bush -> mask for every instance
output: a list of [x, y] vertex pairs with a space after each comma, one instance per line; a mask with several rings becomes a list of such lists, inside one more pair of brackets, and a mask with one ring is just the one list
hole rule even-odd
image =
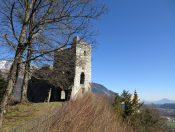
[[135, 131], [136, 132], [165, 132], [167, 129], [166, 122], [162, 119], [157, 110], [149, 108], [145, 108], [143, 109], [138, 113], [133, 115], [126, 120], [128, 120]]
[[79, 99], [65, 103], [62, 108], [57, 110], [57, 112], [53, 118], [49, 119], [48, 123], [47, 123], [49, 127], [45, 128], [46, 126], [39, 127], [40, 131], [42, 129], [46, 130], [50, 132], [85, 132], [83, 131], [90, 132], [133, 132], [131, 128], [121, 120], [114, 115], [116, 115], [114, 111], [111, 103], [104, 97], [98, 97], [94, 95], [90, 95], [88, 94]]
[[[144, 104], [139, 102], [141, 101], [139, 99], [136, 91], [135, 90], [134, 95], [130, 94], [129, 92], [124, 90], [121, 96], [116, 96], [114, 103], [114, 109], [116, 113], [116, 114], [120, 113], [120, 117], [122, 117], [124, 121], [130, 124], [134, 130], [136, 132], [164, 132], [167, 130], [166, 123], [161, 117], [159, 114], [159, 112], [154, 109], [147, 108], [143, 108], [142, 105]], [[122, 102], [124, 106], [122, 109]]]

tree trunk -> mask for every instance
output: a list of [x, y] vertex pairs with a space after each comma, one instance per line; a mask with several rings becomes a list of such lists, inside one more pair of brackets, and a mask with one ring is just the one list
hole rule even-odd
[[21, 102], [25, 103], [23, 102], [28, 102], [27, 95], [28, 84], [29, 76], [29, 71], [30, 73], [29, 69], [30, 71], [30, 66], [27, 66], [31, 64], [26, 64], [26, 68], [25, 68], [23, 81], [21, 89], [21, 98], [20, 102], [23, 103]]
[[31, 45], [29, 45], [28, 50], [27, 56], [27, 60], [25, 65], [24, 76], [22, 85], [21, 90], [21, 101], [19, 102], [28, 102], [27, 95], [28, 84], [29, 78], [30, 74], [29, 76], [30, 70], [30, 61], [29, 61], [31, 57], [32, 53], [31, 47], [32, 49]]
[[[32, 33], [33, 35], [32, 31], [29, 36], [30, 36], [27, 41], [28, 45], [27, 56], [25, 65], [24, 76], [22, 85], [21, 90], [21, 98], [20, 102], [28, 102], [27, 93], [28, 87], [28, 83], [30, 75], [30, 62], [31, 62], [30, 60], [32, 56], [32, 47], [33, 37]], [[34, 24], [34, 13], [33, 16], [31, 18], [29, 25], [29, 30], [31, 30], [33, 28]]]
[[1, 104], [0, 111], [0, 127], [2, 126], [3, 116], [5, 109], [6, 111], [6, 106], [8, 102], [8, 98], [9, 99], [11, 94], [16, 82], [17, 78], [16, 74], [17, 75], [19, 71], [18, 72], [19, 68], [18, 69], [21, 58], [20, 60], [20, 58], [21, 54], [18, 54], [15, 58], [11, 67], [10, 72], [8, 78], [8, 82], [5, 93], [4, 93]]
[[20, 34], [19, 39], [17, 50], [14, 58], [13, 64], [12, 64], [8, 78], [8, 81], [6, 90], [1, 103], [0, 112], [0, 127], [2, 127], [3, 120], [4, 114], [4, 112], [6, 109], [7, 104], [14, 87], [17, 79], [17, 76], [19, 72], [19, 68], [20, 62], [22, 59], [22, 55], [26, 47], [24, 47], [24, 45], [27, 29], [27, 25], [26, 21], [27, 22], [30, 15], [29, 15], [30, 13], [29, 6], [26, 10], [25, 15], [25, 19], [23, 23], [22, 29]]

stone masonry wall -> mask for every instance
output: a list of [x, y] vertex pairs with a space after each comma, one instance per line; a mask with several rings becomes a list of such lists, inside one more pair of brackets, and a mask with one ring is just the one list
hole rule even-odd
[[[79, 94], [83, 94], [83, 92], [86, 92], [91, 91], [91, 46], [85, 43], [80, 43], [82, 42], [78, 43], [77, 43], [74, 48], [76, 48], [76, 62], [75, 71], [74, 86], [72, 90], [72, 98], [76, 97], [77, 93]], [[81, 75], [83, 72], [85, 76], [84, 85], [82, 84], [80, 84], [81, 76]]]
[[[80, 39], [79, 38], [75, 38], [74, 41], [74, 43], [71, 48], [58, 51], [55, 53], [54, 66], [54, 70], [59, 70], [60, 72], [58, 76], [60, 76], [66, 72], [71, 72], [72, 79], [71, 84], [72, 82], [72, 86], [71, 99], [76, 98], [77, 94], [81, 95], [82, 94], [85, 92], [91, 91], [91, 46], [88, 44], [84, 42], [80, 41]], [[81, 74], [84, 74], [84, 84], [80, 84], [81, 76]]]

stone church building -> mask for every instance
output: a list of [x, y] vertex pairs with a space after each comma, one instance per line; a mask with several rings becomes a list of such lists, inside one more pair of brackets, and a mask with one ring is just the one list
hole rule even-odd
[[56, 79], [55, 80], [54, 82], [58, 82], [59, 83], [55, 86], [51, 83], [48, 81], [44, 79], [43, 80], [39, 80], [33, 77], [30, 81], [29, 85], [28, 94], [28, 99], [32, 102], [41, 102], [46, 101], [48, 97], [49, 91], [51, 91], [51, 100], [49, 101], [61, 101], [78, 98], [77, 97], [77, 96], [81, 96], [85, 93], [87, 92], [91, 92], [91, 46], [85, 42], [81, 40], [80, 39], [79, 37], [75, 37], [72, 44], [70, 48], [61, 49], [59, 50], [54, 53], [54, 59], [52, 73], [48, 78], [53, 78], [52, 80]]
[[[55, 52], [53, 68], [53, 70], [59, 70], [61, 71], [60, 74], [64, 74], [67, 72], [71, 74], [68, 76], [72, 76], [73, 78], [69, 80], [64, 80], [71, 82], [70, 86], [68, 86], [71, 91], [71, 98], [75, 98], [78, 94], [80, 97], [83, 93], [92, 91], [91, 90], [91, 46], [88, 44], [80, 40], [80, 38], [76, 37], [73, 39], [73, 43], [71, 48], [59, 50], [60, 51]], [[62, 88], [65, 89], [69, 89], [67, 88]], [[62, 75], [57, 75], [60, 76]]]

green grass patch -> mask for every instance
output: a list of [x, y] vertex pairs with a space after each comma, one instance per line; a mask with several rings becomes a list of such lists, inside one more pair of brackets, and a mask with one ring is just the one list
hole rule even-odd
[[16, 127], [16, 126], [24, 124], [24, 123], [33, 119], [35, 119], [47, 114], [51, 113], [54, 109], [61, 106], [63, 104], [59, 102], [52, 102], [50, 103], [32, 103], [24, 104], [20, 104], [13, 106], [8, 106], [7, 109], [7, 113], [5, 114], [5, 118], [3, 124], [3, 131], [7, 131], [11, 130], [11, 129]]
[[175, 122], [169, 122], [168, 125], [169, 128], [174, 128], [175, 130]]

